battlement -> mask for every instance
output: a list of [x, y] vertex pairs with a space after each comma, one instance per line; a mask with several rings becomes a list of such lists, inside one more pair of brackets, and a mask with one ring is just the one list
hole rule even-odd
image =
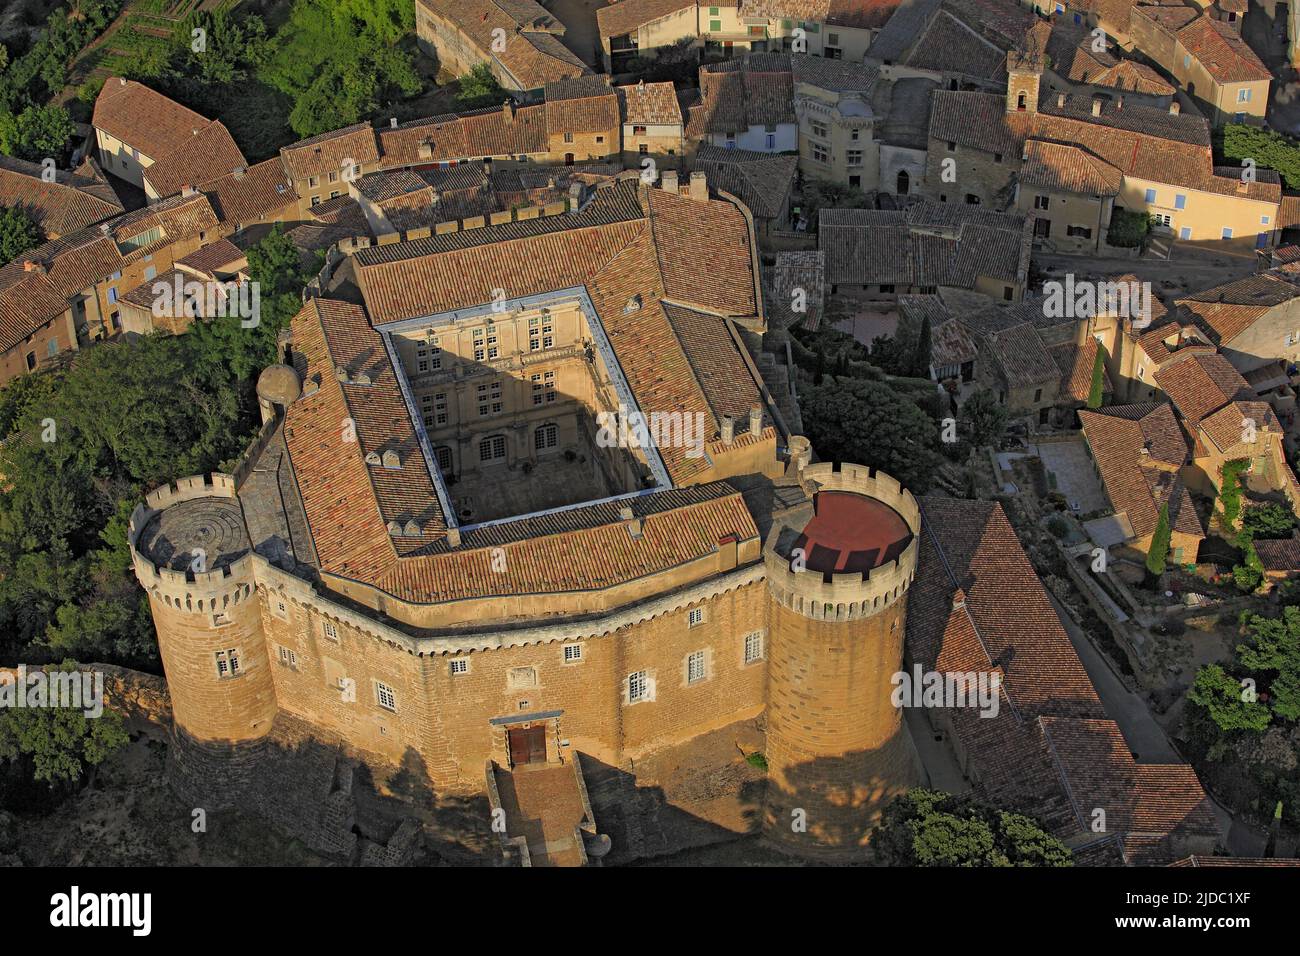
[[765, 543], [764, 560], [770, 590], [777, 601], [791, 610], [816, 620], [854, 620], [872, 616], [903, 598], [915, 575], [920, 517], [914, 496], [889, 474], [852, 464], [819, 463], [802, 468], [801, 477], [815, 486], [814, 505], [818, 513], [802, 527], [782, 521], [774, 524]]
[[128, 534], [135, 574], [143, 587], [166, 606], [191, 613], [217, 613], [252, 596], [254, 578], [253, 553], [236, 494], [236, 480], [230, 475], [215, 473], [209, 476], [192, 476], [153, 490], [131, 513]]

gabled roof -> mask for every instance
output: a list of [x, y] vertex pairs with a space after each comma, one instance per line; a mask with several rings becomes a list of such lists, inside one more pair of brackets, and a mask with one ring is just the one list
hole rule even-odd
[[1120, 190], [1123, 176], [1119, 169], [1078, 147], [1032, 139], [1026, 141], [1024, 148], [1024, 163], [1021, 169], [1020, 181], [1028, 185], [1092, 196], [1116, 196]]
[[[417, 0], [418, 4], [431, 13], [451, 23], [468, 37], [481, 59], [494, 61], [525, 90], [540, 89], [550, 82], [590, 74], [590, 69], [557, 39], [565, 34], [564, 24], [534, 0]], [[495, 50], [494, 38], [505, 35], [505, 49]]]
[[[201, 194], [171, 198], [42, 244], [10, 264], [0, 267], [0, 352], [6, 351], [69, 308], [69, 298], [96, 285], [123, 268], [179, 240], [217, 228], [219, 221], [207, 198]], [[160, 231], [155, 241], [124, 251], [120, 244], [156, 229]]]
[[1109, 406], [1096, 410], [1082, 409], [1078, 412], [1086, 439], [1113, 509], [1126, 515], [1136, 537], [1144, 537], [1155, 530], [1161, 508], [1168, 503], [1171, 529], [1203, 538], [1204, 532], [1188, 492], [1178, 475], [1178, 469], [1190, 460], [1189, 443], [1171, 407], [1164, 402], [1140, 405]]
[[250, 167], [237, 169], [218, 178], [197, 185], [198, 189], [209, 197], [217, 211], [222, 222], [234, 226], [253, 223], [271, 217], [273, 213], [297, 202], [297, 197], [279, 155]]
[[706, 171], [710, 185], [735, 195], [759, 218], [772, 218], [780, 215], [787, 209], [798, 166], [798, 157], [726, 148], [703, 143], [698, 149], [692, 163], [693, 168]]
[[823, 209], [819, 214], [819, 247], [825, 252], [828, 283], [955, 286], [970, 289], [981, 275], [1016, 283], [1023, 282], [1028, 265], [1029, 241], [1026, 218], [1015, 214], [990, 212], [975, 206], [918, 202], [900, 210]]
[[1107, 832], [1124, 844], [1147, 847], [1150, 859], [1172, 859], [1171, 834], [1218, 836], [1217, 822], [1193, 770], [1185, 764], [1136, 764], [1116, 724], [1109, 720], [1058, 616], [999, 503], [928, 497], [918, 500], [923, 522], [917, 572], [909, 596], [906, 637], [907, 656], [925, 670], [1003, 674], [1001, 705], [994, 716], [970, 707], [952, 707], [944, 714], [966, 757], [976, 793], [999, 806], [1029, 814], [1067, 841], [1091, 831], [1094, 806], [1107, 810]]
[[1214, 18], [1206, 13], [1177, 32], [1178, 41], [1191, 55], [1195, 57], [1215, 80], [1221, 83], [1247, 82], [1272, 79], [1272, 73], [1230, 24]]
[[1237, 370], [1218, 352], [1198, 352], [1159, 368], [1154, 375], [1157, 384], [1177, 409], [1181, 417], [1193, 428], [1205, 417], [1236, 398], [1253, 399], [1256, 395]]
[[692, 19], [697, 6], [696, 0], [619, 0], [596, 10], [596, 18], [600, 37], [605, 38], [622, 36], [634, 33], [642, 26], [686, 10], [692, 11]]
[[247, 163], [224, 124], [210, 120], [140, 83], [109, 76], [97, 97], [91, 125], [137, 150], [154, 162], [144, 170], [144, 179], [158, 196], [165, 197], [181, 192], [182, 188], [217, 178]]
[[625, 125], [682, 125], [683, 118], [674, 86], [671, 82], [651, 83], [642, 82], [635, 85], [615, 87], [619, 99], [621, 119]]
[[[1060, 394], [1063, 399], [1086, 403], [1091, 395], [1092, 379], [1099, 344], [1094, 337], [1088, 336], [1082, 346], [1070, 342], [1053, 346], [1048, 349], [1062, 374]], [[1102, 395], [1114, 394], [1108, 371], [1102, 366]]]
[[1204, 290], [1188, 297], [1176, 300], [1176, 304], [1201, 320], [1213, 333], [1219, 345], [1227, 345], [1273, 308], [1300, 296], [1300, 287], [1282, 276], [1264, 273], [1245, 277]]
[[793, 78], [790, 55], [778, 53], [754, 54], [740, 60], [730, 60], [701, 66], [699, 75], [701, 99], [698, 105], [691, 107], [686, 134], [694, 138], [710, 134], [741, 133], [753, 126], [773, 126], [795, 122], [793, 99]]
[[110, 188], [103, 183], [64, 171], [57, 171], [53, 181], [46, 181], [41, 166], [11, 157], [0, 156], [0, 206], [20, 206], [33, 219], [48, 239], [71, 233], [122, 213], [123, 208]]
[[336, 173], [342, 174], [345, 159], [354, 164], [373, 164], [380, 158], [375, 132], [368, 122], [360, 122], [351, 126], [317, 135], [280, 148], [284, 167], [292, 179], [299, 180]]
[[620, 122], [618, 96], [610, 85], [608, 76], [592, 76], [567, 79], [546, 84], [544, 92], [546, 125], [550, 132], [594, 133], [607, 132], [617, 136]]

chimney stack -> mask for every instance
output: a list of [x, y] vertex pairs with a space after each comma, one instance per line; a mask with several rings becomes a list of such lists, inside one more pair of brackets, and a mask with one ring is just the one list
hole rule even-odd
[[397, 117], [390, 117], [390, 128], [396, 129], [399, 126]]
[[504, 101], [503, 108], [503, 115], [505, 122], [512, 123], [514, 118], [514, 104], [512, 100], [508, 98]]
[[568, 193], [571, 212], [577, 212], [582, 207], [585, 197], [585, 189], [581, 182], [574, 181], [570, 183]]
[[1066, 94], [1063, 92], [1058, 92], [1057, 97], [1057, 107], [1062, 109], [1065, 105], [1066, 99]]
[[458, 548], [461, 543], [461, 536], [460, 529], [455, 527], [447, 528], [446, 539], [450, 548]]
[[25, 272], [30, 273], [40, 274], [46, 271], [44, 264], [35, 260], [29, 259], [24, 261], [23, 267]]
[[732, 416], [728, 415], [724, 415], [721, 419], [720, 430], [722, 442], [727, 445], [733, 444], [734, 439], [734, 420]]
[[679, 193], [678, 174], [676, 170], [663, 170], [661, 173], [661, 190], [675, 194]]
[[749, 415], [749, 431], [752, 436], [758, 436], [762, 431], [763, 409], [760, 404], [755, 403], [751, 405]]
[[1093, 116], [1101, 116], [1102, 100], [1098, 97], [1093, 97], [1091, 105], [1091, 111]]
[[247, 166], [238, 166], [232, 172], [233, 178], [237, 181], [243, 180], [247, 171]]
[[1180, 115], [1180, 103], [1175, 99], [1171, 101], [1169, 108], [1169, 115]]
[[1116, 110], [1122, 110], [1124, 101], [1123, 95], [1121, 94], [1116, 97]]
[[706, 172], [698, 170], [691, 172], [689, 184], [689, 192], [690, 198], [698, 202], [707, 202], [709, 197]]

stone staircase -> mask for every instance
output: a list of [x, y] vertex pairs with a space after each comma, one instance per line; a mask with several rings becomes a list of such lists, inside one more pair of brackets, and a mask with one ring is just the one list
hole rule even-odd
[[1173, 241], [1171, 237], [1152, 235], [1148, 238], [1142, 257], [1166, 260], [1171, 259]]

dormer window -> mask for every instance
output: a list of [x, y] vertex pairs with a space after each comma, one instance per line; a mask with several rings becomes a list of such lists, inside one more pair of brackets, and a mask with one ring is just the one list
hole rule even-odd
[[125, 254], [140, 248], [150, 246], [160, 241], [163, 237], [163, 229], [159, 226], [118, 241], [117, 244], [120, 251]]

